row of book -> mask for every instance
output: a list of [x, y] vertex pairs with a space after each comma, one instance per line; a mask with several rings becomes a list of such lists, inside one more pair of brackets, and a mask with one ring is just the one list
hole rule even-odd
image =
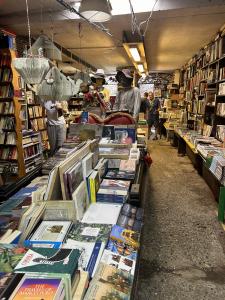
[[32, 144], [30, 145], [25, 147], [24, 150], [24, 157], [25, 159], [29, 159], [33, 157], [38, 155], [42, 155], [41, 149], [40, 148], [40, 144]]
[[5, 86], [0, 86], [0, 98], [12, 98], [14, 94], [13, 87], [11, 85], [7, 85]]
[[14, 117], [4, 116], [0, 116], [0, 129], [3, 130], [1, 129], [5, 130], [3, 129], [8, 130], [14, 130], [15, 128], [15, 119]]
[[0, 68], [0, 82], [11, 82], [12, 80], [12, 72], [10, 68]]
[[31, 120], [30, 119], [31, 127], [34, 131], [37, 131], [42, 130], [46, 128], [44, 119], [40, 118]]
[[13, 114], [14, 112], [14, 106], [13, 102], [0, 102], [0, 114]]
[[15, 147], [9, 146], [11, 147], [8, 147], [0, 148], [0, 159], [5, 160], [16, 160], [18, 157], [18, 153], [16, 145]]
[[0, 136], [0, 144], [5, 145], [15, 145], [16, 143], [16, 136], [15, 132], [6, 132], [8, 133], [3, 132]]
[[40, 106], [34, 106], [32, 107], [28, 107], [28, 111], [29, 115], [30, 118], [41, 117], [42, 117], [42, 107]]
[[1, 51], [0, 56], [0, 67], [11, 67], [11, 57], [9, 53], [2, 53]]

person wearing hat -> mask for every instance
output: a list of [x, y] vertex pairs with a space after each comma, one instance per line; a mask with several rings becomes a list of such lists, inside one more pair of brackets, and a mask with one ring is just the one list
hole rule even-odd
[[118, 71], [116, 77], [117, 81], [118, 81], [121, 88], [118, 93], [116, 97], [115, 103], [113, 107], [114, 110], [121, 111], [128, 111], [137, 120], [140, 109], [141, 101], [141, 97], [140, 90], [136, 87], [132, 87], [133, 77], [129, 69], [123, 69], [122, 71]]
[[94, 95], [99, 103], [100, 103], [101, 113], [103, 114], [105, 111], [110, 109], [110, 93], [108, 89], [103, 86], [106, 84], [105, 78], [105, 74], [103, 69], [98, 69], [95, 74], [91, 78], [94, 88], [95, 93], [94, 94]]

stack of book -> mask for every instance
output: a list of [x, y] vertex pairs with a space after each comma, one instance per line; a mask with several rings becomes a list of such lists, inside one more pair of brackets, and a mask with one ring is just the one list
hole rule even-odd
[[125, 203], [128, 198], [129, 195], [130, 181], [120, 180], [118, 180], [104, 179], [100, 185], [100, 187], [97, 193], [97, 202], [102, 202], [121, 203]]
[[118, 225], [127, 229], [128, 229], [140, 232], [143, 224], [143, 210], [142, 208], [138, 208], [129, 204], [124, 204], [121, 210], [121, 212], [117, 221], [117, 225]]
[[215, 176], [218, 180], [224, 183], [225, 181], [225, 176], [224, 172], [225, 168], [225, 158], [223, 156], [219, 155], [214, 155], [212, 161], [210, 168], [210, 170]]

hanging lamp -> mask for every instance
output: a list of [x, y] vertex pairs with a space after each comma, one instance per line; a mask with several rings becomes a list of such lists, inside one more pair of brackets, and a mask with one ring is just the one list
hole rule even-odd
[[27, 84], [40, 84], [49, 70], [51, 68], [50, 67], [48, 59], [44, 58], [42, 49], [39, 49], [37, 57], [33, 56], [32, 50], [31, 47], [31, 30], [30, 26], [29, 13], [28, 0], [26, 0], [27, 23], [28, 28], [29, 44], [31, 51], [29, 57], [27, 51], [25, 54], [27, 57], [13, 59], [12, 63], [14, 67]]
[[112, 16], [111, 13], [112, 8], [110, 2], [107, 0], [82, 0], [81, 5], [79, 11], [82, 15], [90, 21], [93, 22], [105, 22], [110, 20]]
[[30, 54], [32, 53], [34, 56], [38, 55], [39, 51], [40, 47], [41, 48], [43, 52], [43, 56], [53, 61], [55, 60], [58, 61], [62, 61], [62, 54], [61, 52], [49, 38], [45, 34], [41, 34], [33, 44], [32, 46], [28, 51], [29, 55]]

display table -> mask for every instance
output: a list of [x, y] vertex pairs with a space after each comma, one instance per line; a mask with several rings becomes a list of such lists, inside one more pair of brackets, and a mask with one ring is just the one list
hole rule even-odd
[[173, 141], [173, 145], [178, 148], [178, 155], [187, 155], [191, 161], [193, 165], [198, 172], [204, 179], [212, 191], [213, 194], [217, 202], [219, 203], [218, 208], [218, 219], [220, 222], [224, 222], [225, 218], [224, 219], [225, 203], [225, 188], [210, 170], [211, 161], [213, 160], [207, 159], [206, 159], [196, 150], [194, 145], [185, 137], [179, 134], [179, 132], [175, 131], [174, 134]]

